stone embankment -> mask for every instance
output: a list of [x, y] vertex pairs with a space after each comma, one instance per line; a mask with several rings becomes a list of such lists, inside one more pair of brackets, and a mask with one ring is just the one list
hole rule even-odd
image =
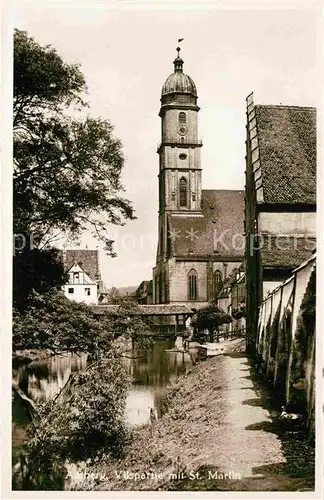
[[267, 398], [256, 385], [250, 363], [244, 352], [244, 340], [228, 342], [226, 353], [197, 364], [170, 386], [165, 401], [165, 409], [153, 432], [149, 425], [136, 430], [123, 459], [113, 462], [106, 460], [96, 467], [86, 468], [78, 475], [73, 474], [66, 483], [66, 489], [89, 490], [201, 490], [238, 491], [299, 491], [313, 488], [314, 454], [297, 429], [283, 429], [278, 412], [267, 409]]

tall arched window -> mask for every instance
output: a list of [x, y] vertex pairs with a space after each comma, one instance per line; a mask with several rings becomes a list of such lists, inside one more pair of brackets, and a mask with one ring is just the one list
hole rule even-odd
[[159, 275], [156, 275], [155, 278], [155, 304], [158, 304], [159, 302], [159, 292], [160, 294], [159, 287]]
[[161, 274], [157, 274], [155, 278], [155, 303], [157, 304], [161, 304], [162, 302], [162, 298], [163, 282], [163, 278]]
[[187, 181], [185, 178], [181, 178], [179, 184], [179, 203], [180, 207], [187, 207], [188, 203], [188, 196]]
[[159, 295], [159, 303], [163, 303], [164, 287], [164, 277], [163, 272], [160, 276], [159, 281], [160, 294]]
[[179, 124], [186, 124], [186, 113], [182, 112], [180, 112], [179, 115]]
[[197, 272], [193, 269], [189, 272], [188, 277], [188, 300], [197, 300], [198, 296], [198, 279]]
[[160, 254], [163, 255], [164, 249], [164, 242], [163, 233], [163, 229], [161, 226], [160, 231]]
[[217, 295], [221, 289], [222, 287], [222, 273], [218, 270], [217, 269], [214, 273], [213, 278], [213, 287], [214, 295]]

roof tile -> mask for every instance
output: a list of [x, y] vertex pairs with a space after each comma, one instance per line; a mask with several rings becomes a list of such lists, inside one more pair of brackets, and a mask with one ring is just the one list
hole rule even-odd
[[[243, 257], [244, 253], [244, 246], [243, 235], [244, 229], [243, 225], [244, 217], [244, 191], [234, 190], [202, 190], [202, 217], [182, 217], [173, 215], [169, 218], [171, 229], [175, 235], [174, 240], [174, 256], [183, 256], [183, 255], [196, 257], [209, 256]], [[217, 252], [214, 248], [214, 243], [217, 239]]]
[[286, 237], [264, 236], [263, 247], [261, 251], [262, 266], [268, 268], [279, 268], [294, 269], [300, 265], [306, 260], [311, 257], [315, 250], [316, 242], [316, 238], [302, 238]]
[[316, 204], [316, 109], [307, 107], [255, 105], [262, 177], [263, 194], [265, 203], [271, 203], [294, 204], [299, 203]]
[[82, 250], [78, 249], [67, 249], [62, 252], [64, 266], [67, 271], [75, 264], [73, 263], [79, 264], [82, 269], [86, 272], [91, 279], [95, 281], [100, 279], [99, 264], [99, 259], [98, 250], [90, 250], [86, 249]]

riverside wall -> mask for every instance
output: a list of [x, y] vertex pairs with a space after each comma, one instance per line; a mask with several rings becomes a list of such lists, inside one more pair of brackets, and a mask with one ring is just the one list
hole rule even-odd
[[312, 435], [315, 431], [315, 358], [316, 336], [315, 320], [316, 304], [316, 256], [314, 256], [294, 271], [291, 277], [275, 289], [263, 300], [258, 312], [258, 324], [256, 346], [258, 355], [267, 380], [273, 384], [288, 407], [293, 408], [295, 412], [300, 412], [306, 415], [308, 429]]

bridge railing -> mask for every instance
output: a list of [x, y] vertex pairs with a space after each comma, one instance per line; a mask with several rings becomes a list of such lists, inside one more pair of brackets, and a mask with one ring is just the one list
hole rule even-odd
[[239, 328], [241, 329], [237, 329], [230, 331], [225, 332], [225, 331], [217, 333], [214, 334], [214, 337], [215, 341], [219, 341], [220, 338], [223, 338], [225, 340], [245, 337], [246, 333], [246, 329], [244, 328]]
[[242, 328], [227, 332], [228, 337], [231, 338], [245, 337], [246, 333], [246, 328], [244, 327]]

